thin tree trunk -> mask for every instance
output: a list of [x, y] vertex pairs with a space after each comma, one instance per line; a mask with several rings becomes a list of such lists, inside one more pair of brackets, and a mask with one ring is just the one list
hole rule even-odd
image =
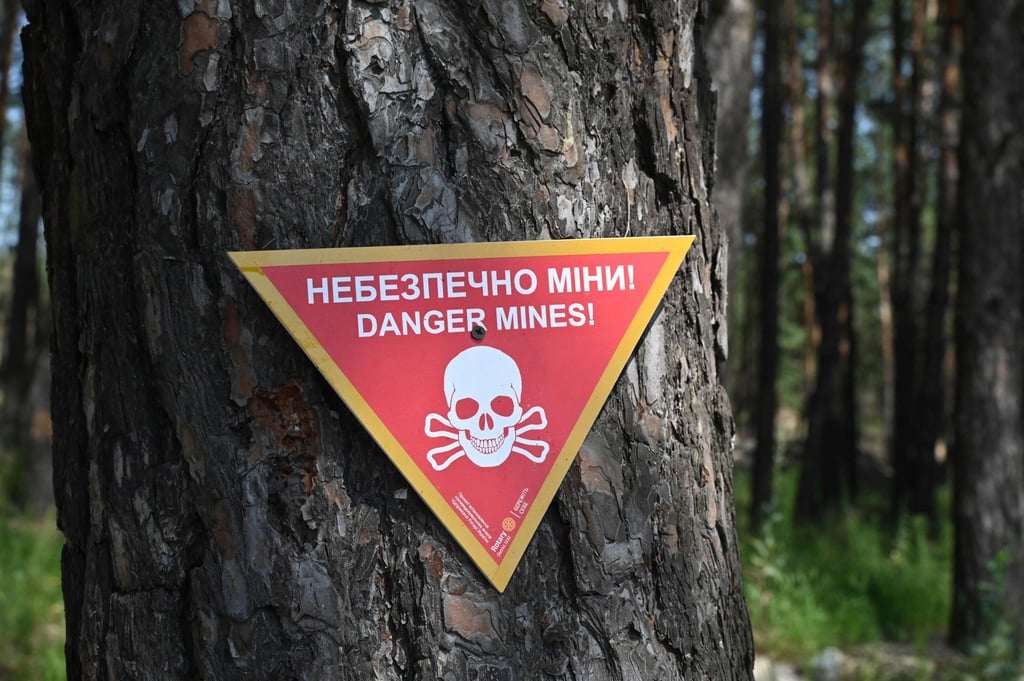
[[[814, 245], [813, 228], [816, 222], [815, 211], [815, 199], [808, 156], [805, 92], [802, 58], [797, 44], [800, 34], [795, 0], [783, 0], [785, 48], [785, 109], [789, 111], [791, 122], [786, 142], [789, 153], [789, 167], [792, 174], [792, 193], [795, 206], [796, 221], [808, 252]], [[819, 336], [815, 321], [813, 257], [806, 257], [801, 267], [804, 284], [801, 313], [801, 321], [806, 331], [802, 368], [803, 373], [802, 394], [809, 396], [816, 370], [815, 365]], [[788, 226], [788, 221], [783, 221], [780, 226], [784, 231]]]
[[[54, 313], [54, 441], [59, 521], [67, 539], [63, 564], [69, 679], [608, 679], [751, 679], [754, 650], [740, 584], [730, 462], [731, 415], [717, 372], [725, 298], [725, 240], [711, 209], [714, 122], [703, 44], [704, 17], [693, 0], [627, 4], [412, 1], [361, 3], [239, 2], [145, 3], [33, 0], [25, 36], [30, 129], [42, 185]], [[228, 250], [612, 236], [694, 232], [697, 242], [503, 595], [490, 587], [309, 363], [228, 260]]]
[[856, 112], [858, 97], [858, 87], [863, 61], [863, 51], [868, 35], [868, 20], [872, 0], [854, 0], [850, 27], [842, 61], [842, 78], [838, 95], [838, 114], [836, 170], [836, 237], [831, 269], [837, 291], [839, 327], [840, 390], [838, 402], [841, 411], [836, 416], [831, 449], [832, 453], [838, 460], [847, 498], [854, 500], [859, 490], [857, 473], [858, 437], [856, 390], [856, 338], [854, 332], [854, 311], [851, 272], [854, 213]]
[[20, 11], [19, 3], [14, 0], [2, 0], [2, 8], [0, 8], [0, 114], [0, 160], [3, 160], [7, 126], [7, 118], [6, 114], [9, 103], [10, 93], [10, 79], [11, 63], [13, 56], [13, 44], [18, 28], [18, 19]]
[[746, 380], [738, 374], [752, 370], [743, 364], [741, 354], [732, 352], [727, 330], [739, 324], [741, 317], [733, 308], [732, 297], [741, 290], [740, 263], [744, 233], [744, 212], [750, 156], [748, 149], [750, 117], [750, 92], [753, 86], [753, 51], [755, 32], [755, 9], [753, 0], [726, 0], [711, 5], [707, 52], [714, 88], [717, 92], [716, 115], [716, 169], [713, 199], [719, 222], [729, 239], [727, 289], [730, 295], [728, 310], [730, 324], [720, 327], [720, 332], [725, 335], [721, 344], [730, 350], [729, 361], [721, 366], [723, 383], [734, 390]]
[[2, 418], [18, 458], [22, 481], [14, 493], [14, 500], [19, 507], [40, 513], [53, 507], [52, 478], [48, 438], [49, 426], [48, 401], [40, 397], [40, 384], [47, 385], [45, 350], [40, 347], [39, 337], [42, 332], [39, 316], [39, 265], [38, 248], [41, 199], [31, 164], [31, 152], [23, 130], [17, 146], [21, 176], [20, 188], [18, 241], [15, 251], [9, 313], [6, 323], [5, 346], [2, 370], [4, 400]]
[[798, 42], [800, 34], [795, 0], [782, 0], [781, 32], [784, 39], [784, 84], [783, 88], [784, 108], [791, 118], [790, 133], [785, 138], [792, 175], [792, 193], [795, 198], [797, 222], [805, 239], [809, 244], [812, 240], [811, 226], [813, 222], [814, 198], [807, 147], [806, 99], [802, 58]]
[[7, 321], [6, 346], [3, 361], [3, 376], [15, 384], [20, 384], [33, 373], [29, 353], [39, 346], [35, 339], [38, 327], [39, 281], [39, 260], [38, 256], [39, 224], [41, 213], [41, 200], [31, 163], [31, 150], [25, 138], [20, 146], [21, 188], [18, 239], [15, 256], [9, 317]]
[[940, 520], [936, 499], [936, 490], [941, 481], [940, 467], [936, 457], [936, 446], [945, 433], [947, 384], [945, 366], [948, 343], [948, 311], [954, 235], [956, 231], [956, 219], [958, 168], [957, 164], [959, 80], [960, 24], [958, 0], [945, 0], [942, 9], [941, 67], [939, 73], [939, 158], [937, 176], [937, 230], [932, 260], [929, 292], [925, 309], [918, 395], [919, 424], [914, 445], [915, 472], [918, 480], [909, 508], [911, 512], [924, 515], [936, 531]]
[[824, 439], [832, 415], [838, 411], [837, 406], [829, 403], [835, 391], [835, 374], [838, 369], [838, 332], [835, 301], [828, 303], [831, 293], [829, 263], [835, 242], [834, 190], [832, 183], [832, 138], [831, 125], [834, 93], [833, 64], [834, 24], [834, 0], [824, 0], [819, 7], [816, 36], [816, 78], [818, 87], [815, 102], [815, 189], [818, 226], [817, 238], [808, 244], [812, 265], [817, 332], [816, 369], [813, 389], [808, 398], [806, 411], [807, 433], [802, 452], [796, 511], [798, 517], [806, 519], [818, 518], [827, 507], [838, 503], [840, 494], [837, 468], [824, 460]]
[[776, 440], [775, 420], [777, 407], [776, 377], [779, 358], [778, 329], [779, 305], [779, 222], [782, 169], [780, 164], [782, 104], [781, 52], [780, 48], [781, 20], [780, 3], [776, 0], [766, 0], [764, 7], [764, 37], [761, 132], [764, 189], [763, 208], [763, 225], [759, 242], [760, 302], [760, 347], [757, 410], [757, 435], [754, 459], [751, 517], [753, 528], [759, 528], [772, 501], [772, 487]]
[[[884, 215], [880, 215], [877, 222], [877, 231], [880, 244], [876, 256], [876, 276], [879, 288], [878, 318], [879, 322], [879, 352], [881, 360], [881, 405], [880, 414], [883, 425], [883, 442], [891, 446], [895, 405], [894, 386], [895, 361], [894, 354], [894, 328], [892, 297], [892, 264], [890, 258], [890, 248], [892, 237], [892, 228]], [[882, 188], [888, 181], [889, 176], [881, 163], [876, 168], [876, 185]], [[874, 143], [880, 149], [887, 143], [880, 127]]]
[[964, 91], [960, 154], [959, 222], [964, 228], [961, 234], [956, 317], [957, 376], [954, 463], [954, 591], [951, 638], [959, 644], [980, 640], [992, 632], [1000, 616], [1016, 627], [1019, 645], [1024, 614], [1024, 343], [1024, 203], [1020, 194], [1024, 183], [1024, 134], [1020, 126], [1024, 96], [1024, 43], [1020, 39], [1020, 28], [1024, 23], [1024, 0], [980, 0], [965, 3], [963, 74]]
[[890, 456], [893, 473], [890, 504], [893, 520], [905, 504], [914, 471], [911, 459], [911, 442], [916, 425], [913, 420], [919, 414], [913, 403], [916, 351], [916, 316], [913, 312], [913, 288], [917, 258], [917, 226], [912, 224], [910, 201], [914, 186], [916, 164], [914, 160], [916, 140], [911, 138], [908, 112], [909, 102], [914, 98], [906, 74], [906, 0], [894, 0], [891, 10], [893, 79], [893, 258], [892, 296], [894, 317], [894, 402], [893, 429]]
[[[869, 1], [854, 1], [847, 45], [844, 53], [837, 101], [838, 120], [836, 134], [836, 171], [834, 188], [827, 182], [828, 136], [819, 119], [819, 196], [823, 207], [832, 207], [831, 219], [823, 225], [819, 247], [815, 252], [816, 302], [821, 330], [815, 389], [809, 403], [807, 436], [797, 498], [797, 515], [806, 520], [820, 519], [824, 512], [839, 505], [845, 493], [851, 496], [857, 494], [856, 475], [857, 437], [854, 381], [853, 312], [850, 273], [853, 203], [854, 138], [857, 87], [862, 63], [862, 49], [866, 38]], [[819, 32], [826, 37], [834, 33], [832, 10], [826, 7]], [[832, 53], [832, 43], [819, 37], [819, 61]], [[819, 118], [829, 109], [826, 100], [819, 104]], [[827, 70], [819, 63], [819, 82]], [[831, 90], [822, 84], [820, 96]]]
[[[913, 0], [909, 55], [905, 53], [903, 5], [893, 6], [895, 107], [894, 126], [894, 199], [895, 265], [893, 278], [895, 383], [894, 426], [891, 453], [894, 474], [891, 493], [891, 517], [895, 520], [904, 510], [925, 516], [934, 524], [937, 520], [935, 500], [937, 473], [934, 453], [942, 407], [941, 372], [931, 373], [941, 365], [944, 344], [942, 331], [945, 306], [937, 289], [948, 284], [949, 241], [938, 238], [933, 256], [931, 293], [924, 295], [918, 281], [922, 257], [921, 214], [925, 188], [921, 170], [923, 137], [920, 132], [923, 93], [925, 0]], [[903, 70], [909, 68], [909, 81]]]

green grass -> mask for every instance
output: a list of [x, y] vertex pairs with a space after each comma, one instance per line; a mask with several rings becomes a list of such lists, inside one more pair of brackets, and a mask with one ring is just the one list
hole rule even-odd
[[[65, 623], [60, 581], [60, 559], [64, 539], [57, 529], [52, 511], [43, 518], [28, 517], [13, 508], [4, 494], [0, 494], [0, 679], [7, 681], [57, 681], [65, 679], [64, 654]], [[0, 490], [7, 490], [11, 474], [10, 456], [6, 451], [0, 453]]]
[[[795, 473], [782, 473], [777, 481], [777, 494], [782, 503], [756, 538], [740, 523], [745, 592], [750, 610], [758, 651], [774, 658], [802, 662], [828, 646], [846, 647], [883, 640], [921, 644], [945, 630], [951, 605], [952, 532], [946, 525], [937, 538], [930, 538], [925, 523], [908, 519], [891, 536], [859, 510], [849, 509], [825, 527], [799, 528], [792, 523], [792, 501], [795, 491]], [[748, 482], [741, 473], [737, 481], [738, 507], [742, 520]]]

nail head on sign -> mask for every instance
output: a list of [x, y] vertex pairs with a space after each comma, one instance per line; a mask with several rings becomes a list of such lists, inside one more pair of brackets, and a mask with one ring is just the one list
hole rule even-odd
[[475, 324], [470, 333], [471, 336], [474, 340], [479, 341], [483, 339], [486, 332], [486, 328], [479, 324]]

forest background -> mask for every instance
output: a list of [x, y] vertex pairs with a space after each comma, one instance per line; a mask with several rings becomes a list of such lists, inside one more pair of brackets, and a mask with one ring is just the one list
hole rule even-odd
[[[957, 0], [715, 0], [705, 32], [718, 101], [718, 173], [713, 194], [721, 223], [730, 231], [729, 358], [722, 360], [737, 422], [736, 458], [745, 588], [759, 656], [780, 663], [768, 674], [782, 675], [789, 664], [810, 674], [855, 673], [861, 678], [1023, 679], [1019, 618], [1024, 462], [1020, 423], [1008, 429], [1011, 461], [989, 460], [999, 451], [969, 452], [957, 439], [963, 415], [976, 413], [967, 401], [964, 352], [977, 345], [965, 320], [977, 304], [965, 295], [966, 240], [984, 235], [968, 229], [971, 205], [987, 198], [973, 188], [1023, 180], [1019, 131], [1006, 131], [1009, 180], [960, 166], [971, 152], [963, 138], [980, 127], [973, 91], [1020, 104], [1020, 77], [1000, 78], [997, 67], [964, 59], [965, 9], [1020, 38], [1024, 36], [1020, 3], [981, 3], [967, 9]], [[0, 679], [63, 679], [63, 621], [59, 579], [60, 536], [53, 523], [49, 458], [47, 294], [38, 196], [22, 119], [19, 30], [23, 21], [18, 3], [4, 0], [0, 28], [0, 110], [4, 111], [0, 152], [0, 305], [4, 311], [0, 397]], [[1019, 417], [1022, 390], [1020, 207], [1000, 243], [1010, 251], [1007, 299], [1018, 301], [1009, 336], [1011, 406], [989, 410]], [[978, 469], [1011, 474], [980, 502], [967, 493]], [[1010, 74], [1022, 61], [1022, 45], [1003, 56]], [[994, 545], [982, 527], [1005, 531]], [[999, 277], [1001, 259], [982, 274]]]

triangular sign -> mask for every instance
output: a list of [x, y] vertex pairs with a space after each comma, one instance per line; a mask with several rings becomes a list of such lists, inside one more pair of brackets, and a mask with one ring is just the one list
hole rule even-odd
[[283, 324], [435, 514], [498, 590], [503, 591], [570, 465], [695, 237], [658, 237], [249, 252], [231, 253], [231, 257]]

